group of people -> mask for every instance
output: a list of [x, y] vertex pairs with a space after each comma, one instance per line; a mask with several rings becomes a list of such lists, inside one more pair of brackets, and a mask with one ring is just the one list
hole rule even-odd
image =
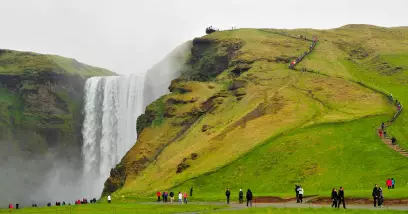
[[[386, 127], [384, 122], [381, 123], [381, 127], [378, 131], [378, 135], [379, 133], [380, 138], [385, 138], [389, 137], [387, 135]], [[392, 138], [391, 136], [391, 142], [393, 145], [397, 145], [396, 144], [397, 139], [393, 136]]]
[[303, 186], [297, 185], [295, 185], [296, 199], [296, 203], [303, 203], [303, 199], [304, 191], [302, 187]]
[[317, 43], [317, 38], [315, 37], [313, 37], [313, 41], [311, 45], [309, 47], [309, 51], [305, 52], [299, 57], [295, 60], [294, 60], [290, 63], [289, 68], [293, 69], [295, 65], [299, 62], [308, 54], [313, 51], [313, 50]]
[[343, 208], [346, 209], [344, 193], [344, 188], [342, 187], [341, 186], [338, 192], [337, 192], [336, 188], [333, 188], [331, 195], [332, 202], [333, 202], [331, 207], [339, 208], [341, 204], [343, 204]]
[[394, 178], [389, 178], [386, 180], [386, 184], [388, 188], [389, 189], [394, 189], [395, 187], [395, 182]]
[[382, 187], [379, 187], [377, 183], [373, 189], [372, 194], [374, 201], [374, 207], [377, 207], [378, 204], [378, 207], [383, 207], [383, 205], [382, 205], [384, 201], [383, 192]]
[[[163, 192], [158, 191], [156, 194], [157, 198], [157, 201], [160, 202], [167, 203], [169, 200], [171, 204], [172, 202], [173, 204], [175, 195], [172, 191], [169, 193], [165, 191]], [[183, 192], [179, 192], [178, 195], [178, 202], [183, 204], [184, 202], [185, 204], [189, 201], [187, 200], [188, 196], [187, 192], [181, 193]], [[190, 193], [190, 198], [193, 194], [193, 189], [191, 186]], [[170, 197], [170, 200], [167, 199]]]
[[[250, 206], [252, 207], [252, 199], [253, 197], [252, 192], [249, 188], [246, 193], [247, 207]], [[244, 193], [241, 188], [240, 190], [239, 188], [238, 199], [238, 203], [240, 204], [244, 203]], [[227, 188], [226, 192], [225, 190], [225, 195], [227, 198], [227, 204], [229, 204], [231, 195], [231, 191]]]
[[[249, 188], [246, 193], [246, 195], [247, 205], [245, 206], [251, 206], [252, 208], [252, 203], [253, 195], [251, 190]], [[242, 204], [243, 202], [243, 198], [244, 194], [242, 190], [241, 188], [238, 194], [238, 198], [239, 204]], [[227, 188], [225, 193], [227, 201], [227, 203], [228, 205], [230, 201], [231, 191]]]

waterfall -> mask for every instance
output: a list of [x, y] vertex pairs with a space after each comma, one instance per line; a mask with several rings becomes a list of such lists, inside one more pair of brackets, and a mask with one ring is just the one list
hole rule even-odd
[[136, 125], [137, 117], [143, 113], [143, 96], [145, 75], [132, 75], [130, 76], [100, 77], [93, 77], [88, 79], [85, 84], [85, 99], [84, 110], [85, 118], [83, 124], [83, 146], [82, 151], [84, 166], [84, 187], [82, 191], [84, 196], [98, 198], [102, 191], [104, 183], [109, 176], [111, 168], [115, 167], [126, 153], [135, 143], [137, 138]]

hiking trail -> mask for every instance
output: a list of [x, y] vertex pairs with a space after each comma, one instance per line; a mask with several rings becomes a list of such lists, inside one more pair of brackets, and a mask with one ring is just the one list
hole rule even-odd
[[[281, 35], [286, 36], [297, 39], [302, 39], [308, 41], [312, 41], [312, 43], [309, 48], [309, 51], [303, 53], [301, 56], [294, 60], [289, 64], [289, 68], [295, 70], [295, 66], [301, 62], [306, 56], [313, 52], [316, 46], [318, 41], [316, 37], [315, 37], [311, 40], [301, 35], [298, 37], [286, 34], [279, 33], [275, 33]], [[392, 144], [392, 140], [387, 137], [389, 136], [383, 137], [382, 138], [379, 134], [381, 128], [377, 128], [377, 134], [386, 145], [395, 151], [406, 157], [408, 157], [408, 151], [401, 147], [396, 144]], [[397, 118], [399, 116], [403, 109], [403, 107], [401, 103], [395, 103], [398, 108], [397, 112], [395, 114], [391, 120], [387, 122], [387, 127], [393, 124], [393, 123]], [[394, 98], [393, 100], [392, 95], [387, 97], [391, 98], [390, 102], [394, 103]], [[359, 82], [362, 86], [372, 89], [373, 88], [368, 87], [364, 84]], [[387, 96], [385, 93], [381, 92], [382, 93], [386, 96]]]

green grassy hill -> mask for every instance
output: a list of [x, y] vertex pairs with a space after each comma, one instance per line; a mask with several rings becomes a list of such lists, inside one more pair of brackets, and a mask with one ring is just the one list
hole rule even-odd
[[[385, 28], [363, 25], [349, 25], [337, 29], [327, 30], [300, 29], [296, 30], [254, 29], [243, 29], [217, 32], [194, 40], [188, 60], [180, 71], [182, 76], [172, 82], [171, 88], [172, 93], [164, 96], [147, 107], [145, 114], [138, 119], [138, 129], [142, 130], [135, 145], [116, 168], [106, 183], [105, 193], [115, 191], [114, 196], [127, 198], [152, 196], [154, 192], [167, 190], [186, 191], [193, 185], [198, 199], [207, 200], [222, 198], [226, 187], [236, 192], [240, 188], [251, 188], [255, 195], [292, 196], [295, 183], [303, 185], [307, 195], [327, 195], [333, 187], [344, 186], [349, 196], [369, 196], [374, 183], [383, 184], [388, 177], [394, 177], [399, 185], [397, 190], [386, 194], [391, 197], [404, 197], [403, 192], [408, 190], [406, 174], [408, 170], [408, 159], [388, 148], [376, 135], [376, 129], [381, 122], [389, 120], [397, 109], [388, 99], [389, 92], [402, 103], [406, 103], [408, 69], [405, 58], [408, 48], [406, 28]], [[389, 133], [396, 136], [402, 146], [407, 147], [407, 116], [404, 111], [389, 129]], [[296, 66], [297, 70], [288, 69], [289, 62], [308, 50], [311, 42], [300, 38], [300, 34], [309, 38], [317, 35], [319, 42], [315, 50]], [[303, 69], [309, 72], [299, 72]]]

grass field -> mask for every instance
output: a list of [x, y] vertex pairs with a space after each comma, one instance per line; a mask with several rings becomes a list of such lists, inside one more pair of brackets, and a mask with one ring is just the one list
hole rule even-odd
[[218, 211], [208, 212], [211, 213], [227, 213], [248, 214], [252, 214], [252, 213], [256, 214], [265, 213], [270, 214], [274, 213], [278, 214], [292, 214], [296, 213], [309, 214], [321, 213], [322, 214], [331, 213], [335, 213], [339, 214], [346, 213], [364, 214], [368, 213], [369, 214], [373, 214], [377, 213], [382, 214], [382, 213], [386, 214], [391, 213], [389, 214], [396, 213], [406, 213], [406, 211], [383, 210], [365, 210], [361, 209], [357, 210], [346, 210], [342, 209], [336, 210], [338, 209], [320, 208], [315, 209], [313, 208], [301, 208], [297, 209], [293, 208], [253, 208], [251, 209], [238, 210], [224, 211]]
[[31, 213], [48, 213], [71, 214], [91, 214], [95, 213], [102, 214], [133, 214], [138, 213], [142, 214], [159, 213], [171, 213], [196, 212], [210, 211], [226, 207], [225, 206], [219, 205], [212, 205], [182, 204], [184, 205], [176, 204], [165, 204], [167, 205], [159, 204], [107, 204], [105, 203], [103, 204], [72, 205], [70, 206], [56, 207], [26, 208], [20, 209], [18, 210], [14, 209], [10, 212], [10, 210], [6, 209], [0, 209], [0, 213], [22, 213], [20, 214]]

